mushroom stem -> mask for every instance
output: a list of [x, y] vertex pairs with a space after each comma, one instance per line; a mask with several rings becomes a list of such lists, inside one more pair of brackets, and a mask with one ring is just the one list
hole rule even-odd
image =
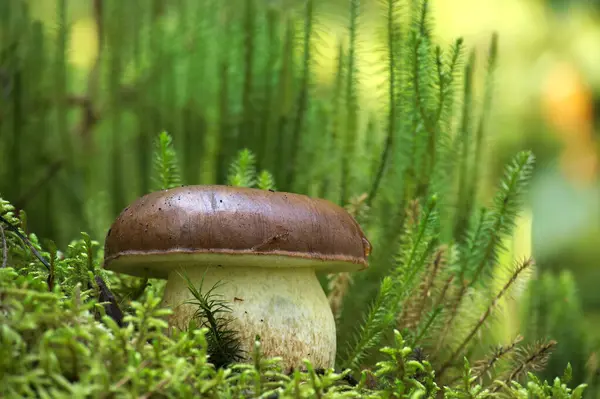
[[196, 310], [194, 306], [183, 302], [193, 298], [184, 279], [179, 273], [186, 275], [198, 290], [203, 279], [202, 291], [204, 292], [220, 281], [224, 282], [213, 291], [221, 299], [228, 302], [228, 306], [232, 309], [232, 321], [229, 327], [237, 332], [246, 361], [250, 360], [256, 335], [260, 336], [262, 353], [266, 357], [282, 357], [284, 370], [303, 367], [303, 359], [308, 359], [315, 368], [333, 368], [336, 351], [336, 328], [334, 318], [324, 292], [312, 267], [295, 268], [285, 267], [212, 266], [208, 268], [195, 265], [186, 264], [170, 272], [163, 300], [173, 311], [168, 323], [173, 327], [185, 329]]

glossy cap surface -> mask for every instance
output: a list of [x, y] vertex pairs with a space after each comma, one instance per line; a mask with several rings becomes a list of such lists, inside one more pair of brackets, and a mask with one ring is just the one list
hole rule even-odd
[[136, 200], [119, 215], [108, 232], [105, 243], [105, 268], [137, 276], [165, 278], [174, 268], [196, 264], [203, 266], [211, 265], [223, 267], [230, 265], [269, 267], [313, 267], [318, 271], [352, 271], [366, 268], [371, 246], [357, 222], [346, 210], [326, 200], [313, 198], [304, 195], [238, 187], [211, 185], [181, 187], [150, 193]]

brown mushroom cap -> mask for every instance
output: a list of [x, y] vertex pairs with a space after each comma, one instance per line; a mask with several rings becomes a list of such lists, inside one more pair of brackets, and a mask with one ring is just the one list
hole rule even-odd
[[104, 268], [136, 276], [166, 278], [173, 268], [189, 265], [288, 267], [313, 267], [318, 271], [352, 271], [366, 268], [371, 246], [357, 222], [342, 208], [328, 201], [297, 194], [218, 185], [182, 186], [181, 187], [150, 193], [136, 200], [120, 214], [109, 229], [105, 243]]

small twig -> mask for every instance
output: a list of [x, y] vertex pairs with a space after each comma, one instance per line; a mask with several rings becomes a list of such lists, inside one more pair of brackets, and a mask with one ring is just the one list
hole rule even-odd
[[0, 227], [0, 235], [2, 242], [3, 254], [2, 263], [0, 267], [1, 268], [5, 268], [7, 264], [8, 258], [8, 253], [7, 242], [4, 231], [4, 229], [1, 224]]
[[32, 252], [38, 259], [44, 265], [49, 272], [50, 268], [50, 265], [47, 260], [45, 260], [38, 250], [35, 248], [28, 238], [19, 231], [18, 227], [15, 226], [6, 219], [0, 215], [0, 221], [5, 224], [8, 229], [14, 233], [29, 247]]

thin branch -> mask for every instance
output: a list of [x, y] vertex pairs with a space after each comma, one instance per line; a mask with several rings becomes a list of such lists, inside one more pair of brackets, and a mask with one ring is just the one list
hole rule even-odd
[[[476, 237], [478, 236], [481, 231], [489, 231], [490, 236], [485, 247], [484, 255], [477, 264], [473, 275], [470, 281], [461, 281], [460, 290], [455, 298], [451, 313], [446, 325], [444, 332], [438, 342], [438, 349], [441, 347], [446, 337], [446, 334], [457, 315], [460, 306], [468, 289], [477, 283], [486, 266], [492, 261], [494, 261], [494, 255], [497, 245], [502, 239], [502, 226], [507, 224], [506, 215], [510, 208], [511, 204], [519, 194], [519, 185], [523, 178], [523, 176], [531, 163], [532, 155], [528, 155], [527, 159], [522, 160], [523, 153], [517, 157], [516, 166], [510, 168], [505, 181], [502, 184], [502, 196], [500, 200], [501, 204], [500, 209], [496, 210], [492, 227], [481, 230], [486, 222], [485, 217], [485, 213], [483, 213]], [[477, 240], [474, 240], [470, 249], [474, 251]], [[460, 273], [461, 277], [464, 276], [465, 269], [463, 268]]]
[[33, 245], [27, 237], [19, 231], [18, 227], [17, 227], [11, 223], [6, 219], [0, 215], [0, 221], [5, 224], [7, 228], [15, 234], [29, 247], [32, 252], [40, 261], [44, 265], [49, 272], [50, 269], [50, 265]]
[[[536, 350], [532, 353], [513, 370], [504, 381], [506, 382], [515, 380], [515, 379], [532, 365], [535, 369], [536, 364], [539, 366], [545, 363], [550, 355], [553, 348], [557, 343], [554, 339], [538, 346]], [[496, 384], [492, 390], [492, 394], [496, 392], [504, 385], [500, 384]]]
[[3, 256], [2, 261], [0, 268], [5, 268], [7, 264], [8, 258], [8, 253], [7, 242], [4, 231], [4, 229], [1, 224], [0, 227], [0, 237], [2, 241]]
[[508, 280], [492, 301], [478, 321], [456, 350], [452, 354], [448, 360], [444, 363], [438, 373], [438, 377], [440, 377], [454, 361], [479, 330], [491, 314], [497, 303], [514, 283], [522, 272], [533, 264], [533, 259], [529, 258], [520, 264], [512, 274], [511, 278]]
[[[98, 294], [98, 300], [100, 303], [104, 303], [104, 307], [106, 314], [110, 317], [121, 327], [124, 325], [124, 315], [118, 304], [117, 300], [113, 293], [110, 290], [100, 275], [95, 275], [94, 279], [99, 291]], [[90, 286], [91, 289], [91, 283]]]
[[484, 362], [480, 370], [476, 372], [478, 366], [474, 367], [475, 375], [476, 379], [481, 379], [487, 373], [492, 369], [497, 362], [499, 360], [515, 349], [516, 347], [523, 339], [522, 335], [518, 335], [509, 345], [500, 346], [493, 354], [491, 358]]
[[[517, 335], [517, 337], [507, 345], [501, 345], [494, 350], [490, 356], [479, 361], [472, 368], [474, 377], [482, 383], [484, 375], [488, 374], [498, 361], [514, 350], [523, 339], [522, 335]], [[451, 386], [464, 377], [460, 374], [445, 385]]]

